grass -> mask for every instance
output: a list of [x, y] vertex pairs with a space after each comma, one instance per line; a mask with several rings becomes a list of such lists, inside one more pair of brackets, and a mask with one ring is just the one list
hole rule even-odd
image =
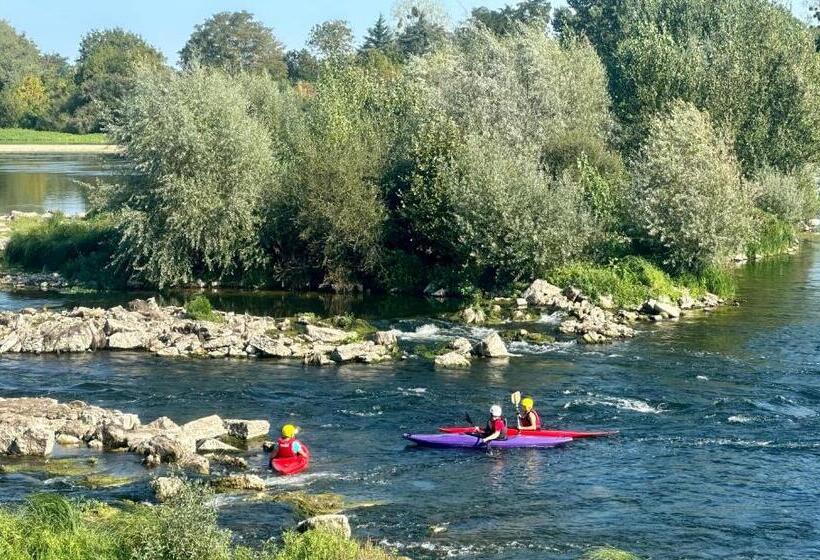
[[796, 232], [794, 227], [790, 224], [771, 215], [763, 215], [762, 219], [754, 240], [746, 247], [746, 254], [750, 260], [756, 260], [757, 258], [781, 254], [787, 251], [796, 241]]
[[187, 313], [191, 318], [199, 321], [218, 322], [222, 322], [223, 318], [214, 311], [211, 303], [207, 297], [203, 295], [199, 295], [186, 303], [184, 307]]
[[152, 507], [134, 504], [112, 507], [97, 502], [83, 503], [54, 494], [34, 495], [19, 507], [0, 506], [0, 557], [4, 560], [351, 560], [392, 560], [394, 556], [369, 544], [361, 544], [330, 532], [310, 531], [303, 534], [285, 533], [280, 543], [270, 542], [260, 549], [234, 545], [233, 533], [218, 526], [216, 509], [211, 505], [213, 496], [204, 486], [187, 483], [180, 495], [166, 503]]
[[8, 266], [31, 272], [58, 272], [70, 280], [99, 289], [123, 287], [127, 280], [111, 263], [119, 237], [111, 219], [107, 215], [88, 218], [69, 218], [58, 214], [48, 219], [34, 218], [17, 219], [11, 222], [12, 234], [3, 256]]
[[573, 263], [557, 268], [547, 278], [550, 282], [561, 287], [574, 286], [593, 298], [605, 295], [611, 295], [618, 306], [626, 307], [639, 304], [647, 299], [665, 297], [674, 301], [686, 293], [694, 297], [699, 297], [708, 291], [728, 299], [734, 296], [735, 290], [734, 280], [728, 271], [716, 268], [709, 268], [698, 274], [687, 274], [674, 278], [646, 259], [635, 256], [628, 256], [614, 264], [605, 266], [591, 263], [579, 262]]
[[77, 134], [17, 128], [0, 128], [0, 144], [57, 144], [61, 145], [68, 144], [109, 144], [110, 142], [105, 134], [100, 133], [90, 134]]

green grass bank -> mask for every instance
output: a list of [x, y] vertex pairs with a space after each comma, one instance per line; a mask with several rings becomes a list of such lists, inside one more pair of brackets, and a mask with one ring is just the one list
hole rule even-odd
[[51, 145], [103, 145], [111, 143], [106, 135], [101, 133], [87, 134], [74, 134], [61, 132], [45, 131], [17, 128], [0, 128], [0, 145], [8, 144], [13, 145]]

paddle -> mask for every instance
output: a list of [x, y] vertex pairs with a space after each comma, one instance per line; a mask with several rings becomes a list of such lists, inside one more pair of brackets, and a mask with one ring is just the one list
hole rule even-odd
[[521, 401], [521, 391], [516, 391], [511, 394], [510, 399], [515, 408], [517, 415], [517, 426], [520, 430], [521, 427], [520, 420], [520, 412], [519, 408]]
[[[470, 414], [465, 412], [465, 419], [468, 424], [473, 427], [478, 426], [474, 422]], [[478, 440], [476, 445], [481, 445], [485, 443], [479, 441], [483, 439], [480, 433], [469, 433], [465, 435], [470, 435], [477, 438]]]

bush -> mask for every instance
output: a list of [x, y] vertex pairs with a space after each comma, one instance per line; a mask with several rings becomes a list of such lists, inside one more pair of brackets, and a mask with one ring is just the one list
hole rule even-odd
[[753, 260], [759, 257], [769, 256], [783, 253], [792, 247], [797, 241], [796, 231], [793, 225], [775, 216], [760, 211], [756, 220], [754, 234], [746, 249], [746, 255]]
[[189, 316], [196, 320], [215, 322], [222, 322], [222, 317], [214, 312], [212, 305], [208, 298], [202, 295], [199, 295], [185, 304], [184, 308]]
[[397, 557], [370, 544], [361, 545], [353, 541], [347, 540], [337, 534], [329, 532], [315, 530], [300, 534], [290, 532], [284, 534], [282, 547], [273, 555], [273, 560], [392, 560]]
[[13, 233], [4, 254], [8, 264], [33, 272], [59, 272], [69, 279], [101, 288], [121, 287], [125, 285], [127, 278], [120, 268], [111, 263], [120, 237], [112, 218], [106, 215], [80, 219], [56, 215], [48, 219], [14, 220]]
[[111, 128], [111, 137], [127, 149], [129, 162], [139, 179], [109, 188], [103, 202], [106, 207], [116, 212], [123, 236], [117, 256], [120, 262], [126, 263], [141, 277], [160, 286], [186, 284], [198, 277], [215, 278], [238, 276], [261, 267], [266, 262], [259, 242], [263, 204], [277, 192], [277, 177], [271, 155], [271, 142], [265, 129], [249, 115], [250, 105], [239, 82], [222, 74], [196, 70], [171, 76], [142, 74], [125, 109], [122, 123]]
[[731, 149], [713, 130], [710, 117], [689, 104], [680, 102], [673, 105], [668, 112], [653, 119], [648, 137], [633, 165], [633, 177], [630, 199], [631, 215], [639, 237], [655, 251], [659, 252], [668, 266], [681, 271], [689, 270], [698, 271], [712, 265], [719, 265], [743, 249], [751, 234], [751, 200], [740, 178], [740, 171]]
[[790, 174], [784, 174], [770, 168], [764, 169], [755, 179], [751, 186], [755, 197], [755, 203], [758, 208], [774, 216], [780, 221], [788, 224], [797, 225], [805, 221], [816, 217], [820, 211], [820, 196], [817, 183], [814, 177], [816, 170], [810, 167], [806, 167], [798, 171]]

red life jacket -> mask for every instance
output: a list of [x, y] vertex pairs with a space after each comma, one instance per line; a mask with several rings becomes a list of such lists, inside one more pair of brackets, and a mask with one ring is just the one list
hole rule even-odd
[[288, 438], [280, 437], [277, 442], [277, 451], [276, 458], [291, 458], [297, 456], [293, 449], [293, 444], [299, 441], [294, 438]]
[[501, 433], [500, 434], [499, 439], [507, 439], [508, 428], [506, 420], [504, 417], [495, 418], [491, 417], [488, 421], [485, 429], [485, 433], [484, 437], [491, 435], [497, 431]]
[[519, 421], [522, 428], [528, 428], [532, 427], [530, 420], [530, 414], [534, 414], [536, 419], [535, 420], [535, 429], [539, 431], [542, 427], [542, 423], [540, 415], [533, 407], [529, 412], [519, 416]]

